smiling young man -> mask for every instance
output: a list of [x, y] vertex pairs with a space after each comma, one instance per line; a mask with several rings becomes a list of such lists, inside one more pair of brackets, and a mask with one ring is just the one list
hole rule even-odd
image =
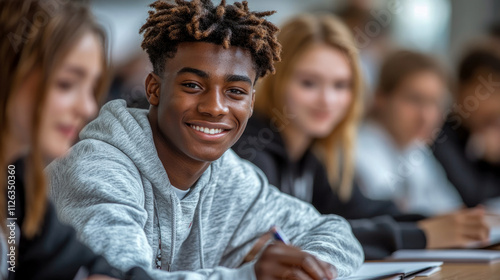
[[[250, 12], [246, 2], [214, 6], [209, 0], [192, 2], [177, 0], [175, 4], [158, 1], [151, 5], [154, 9], [141, 30], [144, 34], [143, 47], [148, 53], [155, 71], [148, 76], [145, 84], [150, 110], [127, 109], [124, 101], [112, 101], [103, 107], [98, 118], [88, 125], [80, 135], [81, 140], [66, 157], [48, 167], [52, 186], [51, 195], [62, 219], [75, 227], [81, 239], [97, 252], [102, 253], [112, 264], [123, 269], [135, 266], [145, 267], [154, 279], [332, 279], [336, 275], [345, 276], [353, 272], [363, 261], [362, 249], [344, 219], [333, 215], [322, 216], [310, 205], [281, 193], [268, 183], [262, 172], [253, 165], [237, 157], [229, 148], [240, 138], [252, 113], [254, 98], [254, 85], [257, 79], [274, 70], [273, 63], [279, 59], [280, 47], [276, 40], [277, 28], [263, 18], [273, 12]], [[291, 245], [280, 243], [262, 247], [263, 238], [273, 225], [278, 225], [290, 239]]]

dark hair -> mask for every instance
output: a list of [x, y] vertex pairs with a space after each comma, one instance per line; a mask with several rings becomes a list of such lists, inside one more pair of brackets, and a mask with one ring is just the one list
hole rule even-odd
[[[41, 227], [47, 203], [46, 183], [43, 168], [42, 153], [39, 141], [41, 119], [48, 90], [56, 70], [74, 45], [87, 31], [95, 34], [102, 40], [104, 58], [102, 62], [104, 74], [99, 79], [96, 92], [96, 98], [101, 99], [105, 96], [107, 86], [105, 50], [105, 37], [104, 32], [96, 23], [91, 13], [87, 7], [67, 1], [47, 0], [0, 0], [0, 55], [2, 62], [0, 69], [0, 142], [0, 187], [0, 209], [6, 209], [6, 165], [11, 162], [6, 162], [5, 149], [6, 136], [11, 125], [7, 117], [7, 109], [12, 99], [16, 94], [25, 79], [34, 73], [40, 73], [41, 77], [40, 82], [33, 93], [36, 106], [34, 112], [30, 112], [32, 121], [30, 145], [30, 152], [26, 163], [25, 206], [25, 219], [23, 223], [23, 234], [31, 238]], [[1, 224], [5, 221], [6, 211], [2, 210], [0, 214]]]
[[500, 73], [500, 52], [492, 45], [486, 43], [483, 45], [478, 45], [467, 51], [461, 60], [459, 64], [458, 71], [458, 80], [460, 84], [467, 83], [470, 79], [474, 78], [478, 71], [482, 70], [486, 70], [497, 73]]
[[378, 81], [377, 94], [386, 95], [391, 95], [398, 86], [409, 76], [422, 71], [430, 71], [435, 73], [442, 78], [445, 83], [448, 83], [448, 76], [442, 65], [433, 57], [422, 53], [406, 50], [399, 50], [389, 55], [384, 61], [382, 65]]
[[172, 58], [175, 54], [178, 44], [184, 42], [207, 42], [221, 45], [225, 48], [232, 46], [240, 47], [250, 50], [256, 69], [257, 77], [263, 77], [269, 72], [274, 73], [273, 61], [279, 61], [281, 47], [277, 40], [276, 35], [279, 30], [275, 25], [263, 18], [273, 14], [275, 11], [254, 12], [250, 11], [247, 2], [236, 2], [232, 5], [226, 5], [226, 1], [222, 0], [218, 6], [214, 6], [210, 0], [195, 0], [191, 2], [183, 0], [175, 0], [175, 4], [158, 0], [149, 6], [156, 10], [149, 11], [149, 16], [146, 23], [142, 26], [139, 32], [144, 34], [144, 39], [141, 46], [148, 54], [154, 70], [158, 75], [164, 71], [165, 58]]

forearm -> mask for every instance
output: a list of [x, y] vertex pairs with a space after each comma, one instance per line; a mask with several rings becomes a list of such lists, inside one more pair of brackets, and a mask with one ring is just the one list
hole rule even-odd
[[362, 245], [366, 260], [382, 259], [386, 257], [396, 250], [403, 249], [421, 249], [425, 248], [426, 241], [424, 232], [420, 229], [418, 227], [416, 223], [408, 222], [398, 222], [389, 216], [382, 216], [370, 219], [365, 219], [349, 220], [354, 234]]
[[354, 236], [348, 223], [342, 218], [335, 215], [323, 215], [316, 218], [316, 224], [311, 227], [308, 231], [293, 239], [294, 246], [298, 246], [303, 250], [310, 253], [318, 258], [335, 266], [340, 276], [346, 276], [351, 274], [360, 266], [364, 259], [362, 248]]

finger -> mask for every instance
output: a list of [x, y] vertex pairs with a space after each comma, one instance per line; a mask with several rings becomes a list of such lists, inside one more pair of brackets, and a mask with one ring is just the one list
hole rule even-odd
[[274, 245], [270, 249], [270, 253], [269, 257], [273, 257], [280, 263], [286, 266], [296, 266], [301, 268], [311, 277], [315, 280], [319, 280], [325, 278], [328, 274], [325, 273], [315, 257], [295, 247], [279, 243]]
[[476, 246], [480, 246], [480, 244], [487, 244], [487, 242], [485, 241], [481, 241], [474, 239], [469, 238], [467, 237], [463, 237], [458, 240], [454, 246], [451, 246], [451, 248], [470, 248], [471, 245], [475, 247]]
[[485, 241], [489, 239], [489, 229], [487, 228], [467, 227], [463, 227], [461, 233], [466, 238], [474, 240]]
[[302, 269], [315, 279], [322, 280], [326, 278], [331, 279], [333, 278], [329, 269], [325, 269], [320, 263], [322, 261], [320, 261], [313, 256], [309, 254], [304, 252], [306, 254], [307, 254], [304, 258], [301, 265]]
[[267, 234], [262, 235], [255, 243], [251, 250], [250, 251], [245, 257], [243, 263], [249, 262], [253, 260], [262, 250], [267, 243], [272, 237], [273, 236], [269, 233], [265, 233]]
[[274, 279], [291, 279], [296, 280], [294, 279], [305, 280], [314, 280], [310, 277], [298, 267], [282, 265], [283, 264], [269, 263], [267, 264], [262, 268], [266, 270], [266, 275], [270, 276]]
[[319, 262], [323, 269], [327, 272], [327, 277], [328, 275], [329, 279], [334, 279], [338, 277], [338, 273], [336, 267], [326, 262], [319, 260]]
[[304, 271], [297, 267], [292, 267], [279, 279], [294, 280], [313, 280], [313, 278], [312, 278], [304, 272]]
[[478, 207], [466, 209], [459, 211], [464, 217], [469, 217], [473, 218], [477, 217], [484, 216], [486, 212], [485, 208], [481, 206], [476, 206]]
[[464, 234], [464, 236], [469, 238], [471, 239], [475, 239], [479, 241], [488, 241], [490, 236], [489, 237], [489, 232], [486, 232], [482, 231], [484, 232], [480, 232], [473, 234]]
[[464, 219], [462, 223], [463, 226], [466, 227], [475, 227], [482, 230], [489, 230], [490, 228], [490, 227], [487, 222], [484, 218], [476, 218]]

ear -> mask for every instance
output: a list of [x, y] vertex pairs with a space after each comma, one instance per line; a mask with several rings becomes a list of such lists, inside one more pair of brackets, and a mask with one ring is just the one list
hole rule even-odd
[[145, 82], [146, 96], [149, 102], [152, 106], [158, 106], [159, 104], [160, 94], [160, 90], [161, 84], [160, 79], [155, 73], [151, 72], [147, 77]]
[[254, 88], [252, 91], [252, 99], [250, 107], [251, 111], [250, 112], [250, 118], [253, 114], [253, 110], [255, 101], [256, 91]]

